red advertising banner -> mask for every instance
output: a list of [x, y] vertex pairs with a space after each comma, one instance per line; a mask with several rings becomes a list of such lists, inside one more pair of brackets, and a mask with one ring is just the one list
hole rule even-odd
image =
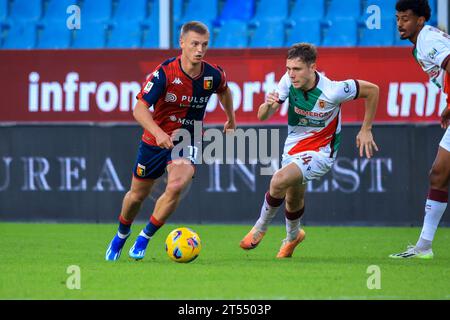
[[[0, 55], [0, 122], [133, 122], [132, 109], [135, 103], [135, 97], [146, 77], [158, 64], [180, 53], [176, 50], [54, 50], [13, 51], [1, 50]], [[445, 96], [431, 83], [415, 61], [409, 48], [318, 48], [318, 70], [333, 80], [362, 79], [375, 83], [380, 87], [380, 98], [376, 122], [438, 122], [439, 111], [445, 104]], [[207, 61], [220, 65], [226, 72], [229, 86], [232, 91], [238, 124], [260, 124], [256, 116], [259, 105], [264, 101], [265, 94], [273, 90], [285, 71], [287, 49], [241, 50], [216, 50], [210, 49], [205, 57]], [[364, 101], [360, 99], [343, 104], [342, 119], [345, 123], [362, 121], [364, 113]], [[206, 124], [220, 124], [225, 122], [225, 115], [214, 94], [209, 102], [205, 119]], [[287, 123], [287, 111], [285, 106], [266, 123], [281, 124]]]

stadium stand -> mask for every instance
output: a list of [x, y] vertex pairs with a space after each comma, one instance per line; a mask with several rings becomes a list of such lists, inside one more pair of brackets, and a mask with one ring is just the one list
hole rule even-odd
[[36, 49], [66, 49], [70, 47], [71, 43], [72, 35], [72, 31], [67, 28], [65, 19], [61, 21], [55, 20], [49, 20], [41, 22], [38, 26], [37, 33], [37, 40]]
[[343, 19], [348, 19], [350, 18], [357, 19], [360, 17], [361, 1], [359, 0], [345, 0], [345, 4], [343, 4], [342, 0], [332, 0], [329, 4], [326, 19], [330, 20]]
[[82, 19], [91, 22], [89, 23], [96, 22], [103, 22], [107, 21], [111, 18], [112, 10], [112, 0], [84, 0], [80, 2], [80, 6], [82, 14]]
[[244, 48], [248, 46], [248, 35], [247, 24], [245, 21], [235, 20], [229, 20], [220, 30], [211, 47], [232, 48]]
[[241, 1], [243, 0], [225, 0], [220, 14], [218, 19], [225, 22], [232, 20], [248, 21], [254, 16], [255, 6], [255, 1], [253, 0]]
[[6, 0], [0, 0], [0, 24], [6, 19], [8, 11], [8, 1]]
[[68, 15], [67, 11], [68, 7], [74, 4], [76, 4], [76, 1], [72, 0], [49, 0], [44, 3], [45, 4], [45, 8], [42, 19], [42, 22], [46, 22], [63, 21], [65, 25]]
[[290, 21], [289, 25], [290, 27], [287, 31], [287, 39], [286, 43], [291, 44], [301, 42], [307, 42], [312, 43], [317, 46], [321, 44], [322, 34], [322, 24], [321, 19], [315, 18], [308, 19], [308, 18], [299, 19]]
[[288, 17], [288, 0], [279, 0], [275, 1], [267, 0], [260, 0], [256, 9], [255, 16], [252, 18], [256, 21], [267, 21], [269, 20], [281, 22]]
[[295, 1], [289, 16], [292, 19], [300, 19], [298, 20], [312, 19], [319, 20], [323, 19], [325, 12], [325, 0], [318, 0], [314, 1], [304, 0]]
[[78, 30], [74, 30], [74, 36], [72, 46], [72, 48], [83, 49], [81, 48], [87, 49], [85, 48], [95, 49], [104, 48], [106, 44], [105, 42], [106, 38], [107, 24], [103, 22], [89, 21], [82, 21], [82, 27]]
[[373, 29], [362, 27], [361, 30], [360, 41], [359, 46], [390, 46], [394, 45], [394, 39], [396, 35], [396, 27], [395, 22], [391, 19], [381, 19], [380, 23], [379, 28], [373, 28]]
[[[396, 32], [395, 17], [395, 0], [346, 0], [343, 6], [341, 0], [209, 0], [172, 0], [172, 47], [178, 47], [179, 30], [183, 23], [190, 20], [201, 20], [210, 28], [211, 33], [210, 46], [214, 48], [238, 48], [253, 47], [264, 48], [287, 47], [296, 42], [311, 42], [318, 46], [410, 46], [410, 42], [400, 40]], [[136, 0], [132, 2], [124, 0], [0, 0], [0, 48], [7, 49], [133, 48], [159, 48], [159, 0]], [[72, 30], [66, 27], [66, 21], [70, 14], [66, 9], [71, 5], [78, 5], [81, 10], [81, 30]], [[366, 21], [374, 13], [372, 5], [379, 6], [381, 13], [381, 28], [367, 28]], [[437, 25], [437, 0], [429, 0], [432, 11], [432, 16], [428, 24]]]
[[25, 0], [14, 0], [11, 4], [11, 10], [9, 15], [9, 19], [13, 22], [20, 21], [26, 21], [28, 22], [32, 21], [36, 22], [41, 16], [42, 12], [42, 4], [40, 0], [33, 1]]
[[357, 46], [357, 20], [353, 17], [342, 17], [340, 18], [335, 18], [329, 22], [329, 27], [324, 31], [325, 33], [322, 45], [325, 46], [342, 47]]
[[16, 21], [4, 26], [5, 31], [8, 35], [3, 42], [3, 48], [8, 49], [31, 49], [35, 47], [36, 39], [36, 29], [35, 22], [30, 21], [26, 22], [22, 21]]
[[285, 31], [285, 25], [281, 22], [274, 20], [267, 20], [257, 25], [251, 38], [250, 43], [250, 47], [255, 48], [266, 48], [281, 47], [284, 45]]

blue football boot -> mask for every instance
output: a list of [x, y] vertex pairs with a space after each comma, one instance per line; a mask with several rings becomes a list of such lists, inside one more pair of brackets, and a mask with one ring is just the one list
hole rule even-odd
[[129, 256], [134, 259], [139, 260], [143, 259], [145, 255], [146, 249], [150, 239], [143, 231], [141, 231], [136, 240], [134, 244], [130, 249], [129, 252]]
[[126, 241], [131, 233], [131, 230], [125, 238], [123, 238], [119, 237], [118, 234], [115, 235], [108, 247], [106, 252], [105, 259], [109, 261], [115, 261], [119, 259], [122, 249]]

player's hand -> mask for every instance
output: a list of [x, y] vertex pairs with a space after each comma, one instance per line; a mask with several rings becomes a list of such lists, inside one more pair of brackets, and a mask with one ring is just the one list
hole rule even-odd
[[155, 135], [156, 142], [159, 147], [167, 149], [172, 149], [174, 146], [173, 142], [170, 136], [164, 132], [162, 131], [161, 131]]
[[443, 129], [447, 129], [450, 125], [450, 108], [448, 107], [442, 112], [441, 117], [441, 126]]
[[279, 96], [278, 92], [274, 91], [270, 93], [266, 96], [266, 100], [265, 102], [270, 106], [271, 106], [275, 103], [279, 101]]
[[223, 133], [232, 132], [236, 129], [236, 124], [234, 120], [227, 120], [224, 125]]
[[360, 149], [359, 150], [360, 157], [364, 157], [363, 156], [365, 150], [366, 156], [369, 160], [373, 155], [374, 151], [378, 151], [378, 148], [373, 138], [373, 137], [372, 133], [370, 129], [361, 129], [356, 138], [356, 147]]

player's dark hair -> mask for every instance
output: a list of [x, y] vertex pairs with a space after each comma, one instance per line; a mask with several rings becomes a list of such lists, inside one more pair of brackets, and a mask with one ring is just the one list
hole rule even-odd
[[289, 60], [293, 59], [298, 58], [304, 62], [305, 64], [310, 65], [316, 62], [317, 55], [317, 51], [315, 46], [311, 44], [307, 43], [299, 43], [292, 45], [288, 51], [287, 58]]
[[203, 23], [199, 21], [190, 21], [183, 24], [183, 25], [180, 32], [181, 37], [188, 33], [189, 31], [193, 31], [194, 32], [202, 35], [210, 33], [209, 32], [208, 27]]
[[429, 5], [428, 0], [398, 0], [396, 4], [396, 10], [399, 12], [403, 12], [408, 10], [412, 10], [412, 11], [416, 16], [425, 18], [425, 22], [429, 20], [431, 16], [431, 9]]

